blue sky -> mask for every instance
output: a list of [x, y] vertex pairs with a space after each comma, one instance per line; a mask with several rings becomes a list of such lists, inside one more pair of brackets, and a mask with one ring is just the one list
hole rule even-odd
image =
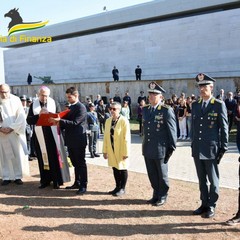
[[11, 8], [19, 8], [19, 12], [24, 22], [29, 22], [44, 21], [49, 20], [49, 25], [74, 19], [92, 15], [104, 12], [102, 7], [106, 6], [107, 10], [108, 11], [144, 3], [152, 1], [153, 0], [1, 0], [0, 19], [0, 36], [7, 36], [7, 27], [10, 21], [10, 18], [4, 18], [4, 14], [8, 12]]

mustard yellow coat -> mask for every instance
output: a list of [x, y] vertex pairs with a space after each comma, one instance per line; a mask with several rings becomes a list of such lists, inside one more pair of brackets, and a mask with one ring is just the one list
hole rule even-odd
[[119, 170], [126, 170], [128, 167], [128, 162], [129, 164], [128, 158], [124, 160], [123, 159], [124, 156], [129, 156], [131, 140], [130, 127], [129, 121], [125, 117], [121, 116], [120, 117], [115, 127], [114, 132], [114, 151], [113, 151], [111, 143], [110, 135], [110, 131], [111, 127], [112, 117], [108, 118], [105, 123], [104, 137], [103, 146], [103, 153], [107, 153], [108, 155], [108, 164], [110, 167], [114, 167], [118, 169]]

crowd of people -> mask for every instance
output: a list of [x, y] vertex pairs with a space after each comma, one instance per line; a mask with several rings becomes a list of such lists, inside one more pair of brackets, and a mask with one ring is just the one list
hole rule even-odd
[[[22, 178], [24, 174], [29, 174], [29, 160], [33, 157], [37, 157], [40, 175], [40, 189], [45, 188], [53, 184], [53, 189], [58, 189], [66, 182], [70, 182], [70, 177], [67, 158], [69, 157], [74, 169], [75, 178], [73, 184], [65, 189], [77, 189], [76, 194], [83, 194], [87, 193], [88, 177], [87, 166], [85, 158], [87, 144], [92, 158], [101, 156], [97, 151], [97, 142], [100, 134], [103, 134], [103, 157], [108, 160], [108, 164], [113, 170], [113, 175], [115, 182], [115, 188], [108, 193], [117, 197], [124, 195], [128, 177], [128, 167], [131, 139], [129, 120], [133, 118], [131, 103], [132, 103], [128, 90], [122, 100], [118, 93], [105, 104], [99, 93], [94, 101], [87, 97], [85, 104], [79, 101], [79, 92], [75, 87], [71, 87], [66, 90], [67, 114], [63, 117], [56, 113], [62, 113], [59, 104], [50, 97], [50, 89], [45, 86], [39, 88], [38, 97], [34, 100], [25, 96], [17, 97], [10, 93], [10, 87], [3, 83], [0, 87], [0, 176], [3, 186], [13, 182], [18, 185], [23, 184]], [[148, 86], [148, 98], [142, 90], [137, 100], [137, 119], [139, 123], [139, 135], [143, 135], [142, 150], [150, 183], [153, 191], [151, 199], [146, 202], [155, 206], [161, 206], [167, 202], [169, 188], [168, 169], [168, 162], [177, 145], [177, 140], [191, 140], [192, 155], [195, 165], [199, 183], [201, 205], [193, 211], [193, 215], [201, 215], [206, 218], [212, 218], [215, 214], [215, 210], [219, 194], [219, 176], [218, 165], [227, 149], [228, 141], [228, 136], [234, 122], [237, 124], [237, 146], [240, 153], [240, 92], [234, 97], [231, 91], [224, 98], [224, 90], [215, 98], [213, 94], [215, 79], [205, 74], [198, 74], [195, 79], [199, 89], [199, 98], [192, 95], [187, 98], [183, 92], [179, 97], [174, 93], [170, 99], [164, 99], [165, 90], [155, 82], [151, 82]], [[240, 223], [240, 208], [235, 216], [226, 223], [232, 225]], [[47, 116], [47, 124], [43, 125], [40, 120]]]

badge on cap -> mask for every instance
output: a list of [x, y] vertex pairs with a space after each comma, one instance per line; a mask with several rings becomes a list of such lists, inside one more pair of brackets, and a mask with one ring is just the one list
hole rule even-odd
[[152, 90], [154, 90], [156, 86], [157, 85], [153, 82], [152, 81], [149, 85], [149, 88]]
[[150, 93], [154, 93], [159, 94], [167, 92], [159, 85], [155, 82], [150, 82], [148, 88], [149, 86], [148, 92]]
[[195, 78], [198, 85], [206, 85], [211, 84], [216, 81], [216, 80], [206, 74], [202, 73], [200, 73], [195, 77], [197, 78]]
[[197, 78], [198, 78], [199, 81], [203, 81], [204, 79], [204, 75], [202, 74], [198, 74]]
[[27, 98], [26, 95], [22, 95], [21, 97], [20, 95], [20, 100], [25, 101], [26, 101]]

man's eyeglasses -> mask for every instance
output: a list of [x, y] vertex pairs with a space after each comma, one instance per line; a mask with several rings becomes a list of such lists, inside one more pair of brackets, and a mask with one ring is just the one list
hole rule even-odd
[[115, 111], [119, 108], [110, 108], [110, 111], [113, 110], [111, 111]]

